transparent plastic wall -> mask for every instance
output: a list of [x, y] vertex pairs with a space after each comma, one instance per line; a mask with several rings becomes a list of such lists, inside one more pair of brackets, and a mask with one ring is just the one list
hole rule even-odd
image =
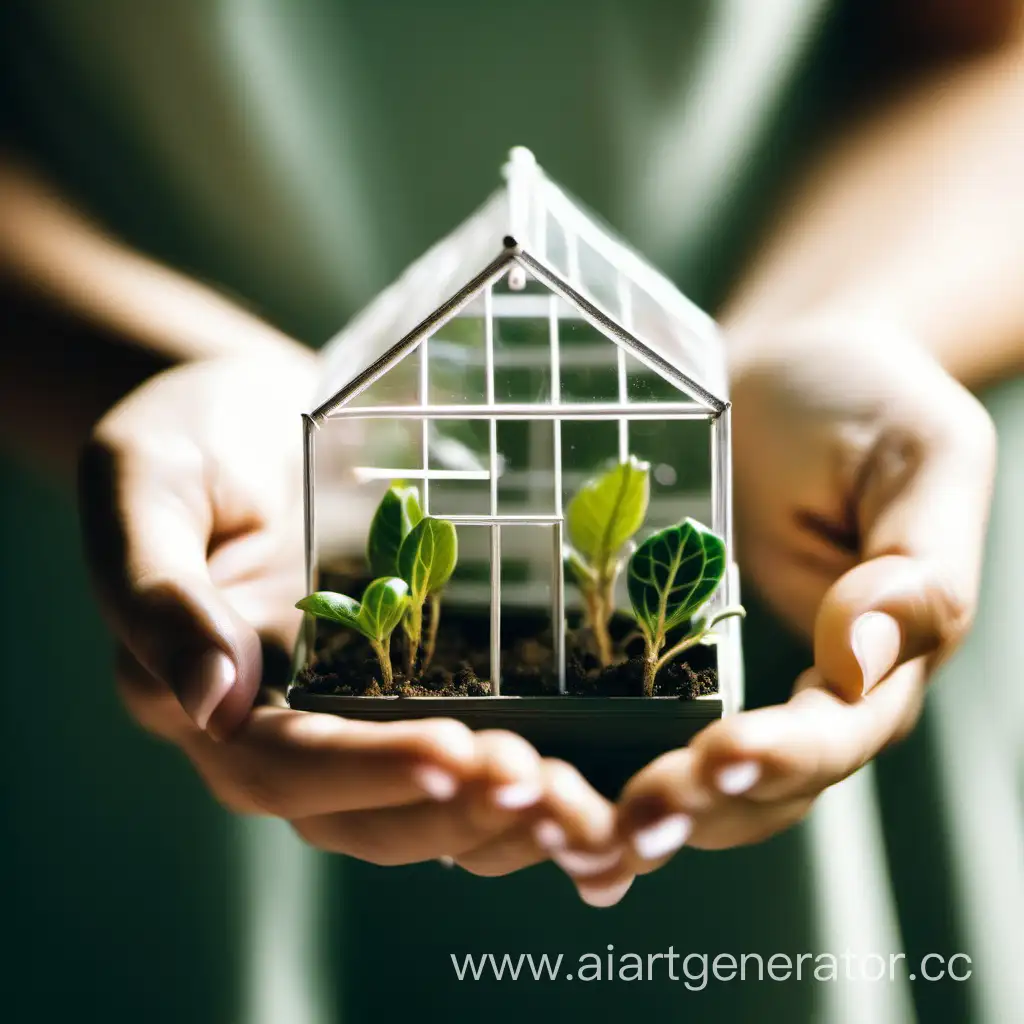
[[[360, 572], [366, 527], [384, 489], [395, 480], [418, 485], [425, 512], [454, 521], [459, 535], [460, 562], [446, 593], [446, 606], [461, 609], [460, 621], [474, 621], [474, 669], [481, 678], [494, 678], [493, 667], [528, 661], [523, 648], [537, 632], [550, 629], [553, 641], [537, 666], [556, 693], [564, 677], [564, 621], [576, 626], [582, 613], [579, 594], [563, 567], [564, 510], [581, 484], [630, 454], [651, 464], [651, 501], [642, 535], [692, 516], [719, 529], [728, 522], [728, 493], [715, 476], [723, 467], [723, 417], [714, 415], [584, 317], [576, 307], [515, 265], [367, 387], [306, 430], [315, 451], [313, 506], [308, 512], [320, 585], [328, 585], [337, 572]], [[718, 656], [723, 694], [729, 687], [733, 654], [722, 649]], [[619, 311], [629, 306], [631, 288], [618, 287]], [[617, 598], [620, 609], [629, 608], [623, 581]]]

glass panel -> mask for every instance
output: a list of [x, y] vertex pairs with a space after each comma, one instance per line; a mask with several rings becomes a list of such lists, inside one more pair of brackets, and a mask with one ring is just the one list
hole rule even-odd
[[[537, 524], [511, 525], [501, 525], [502, 583], [502, 605], [520, 613], [534, 612], [550, 620], [554, 542], [554, 529], [551, 525]], [[511, 618], [503, 623], [503, 646], [516, 636], [517, 630]]]
[[621, 322], [623, 318], [622, 304], [619, 292], [618, 273], [606, 258], [581, 238], [577, 244], [578, 250], [580, 281], [580, 290], [592, 301]]
[[405, 477], [411, 472], [422, 470], [421, 419], [417, 418], [327, 419], [316, 433], [316, 458], [319, 471], [357, 483]]
[[710, 526], [712, 521], [710, 496], [711, 480], [710, 443], [710, 427], [706, 421], [667, 419], [663, 420], [633, 420], [628, 423], [628, 444], [631, 454], [651, 464], [650, 504], [645, 531], [650, 532], [673, 524], [688, 515]]
[[430, 338], [427, 351], [429, 380], [429, 399], [432, 404], [484, 404], [486, 399], [485, 348], [485, 323], [482, 313], [482, 301], [472, 304], [472, 312], [464, 312], [444, 325]]
[[[494, 352], [495, 400], [499, 403], [549, 403], [551, 396], [551, 368], [549, 320], [544, 316], [528, 316], [496, 315], [494, 326]], [[531, 307], [536, 307], [536, 296], [524, 295], [520, 300]], [[515, 302], [517, 297], [511, 294], [505, 297]]]
[[[507, 695], [536, 694], [557, 689], [551, 625], [553, 572], [555, 566], [554, 527], [544, 525], [500, 525], [500, 563], [502, 692]], [[490, 679], [491, 526], [457, 526], [460, 559], [446, 592], [439, 634], [438, 655], [452, 664], [466, 659], [480, 679]]]
[[460, 558], [444, 594], [434, 663], [458, 676], [460, 670], [468, 665], [479, 680], [486, 681], [490, 679], [490, 597], [491, 593], [490, 528], [485, 526], [456, 525]]
[[690, 396], [677, 385], [635, 358], [627, 355], [626, 363], [628, 400], [635, 403], [666, 402], [684, 402], [690, 400]]
[[552, 583], [555, 566], [554, 526], [534, 525], [501, 526], [501, 590], [502, 612], [501, 632], [502, 694], [507, 695], [527, 695], [557, 692], [552, 627]]
[[417, 474], [422, 475], [422, 451], [420, 445], [421, 420], [346, 418], [326, 421], [314, 434], [316, 531], [321, 564], [328, 566], [339, 559], [351, 566], [353, 558], [362, 572], [368, 525], [383, 493], [392, 482], [407, 479], [418, 484]]
[[489, 630], [490, 580], [490, 526], [460, 525], [456, 527], [459, 545], [459, 556], [456, 568], [445, 592], [446, 606], [462, 609], [480, 607], [486, 620], [485, 631]]
[[417, 347], [387, 372], [350, 401], [348, 405], [353, 408], [360, 408], [382, 406], [404, 406], [420, 404], [420, 381], [421, 347]]
[[561, 302], [560, 309], [565, 315], [559, 319], [559, 357], [562, 401], [570, 403], [617, 402], [619, 397], [618, 345], [588, 322], [570, 314], [570, 308]]
[[502, 468], [498, 483], [498, 511], [500, 515], [554, 514], [556, 510], [554, 479], [554, 446], [555, 424], [549, 420], [498, 421], [497, 438]]
[[489, 450], [489, 422], [481, 420], [433, 420], [428, 423], [430, 480], [428, 486], [428, 505], [430, 514], [435, 516], [456, 515], [481, 515], [490, 513]]
[[563, 501], [566, 505], [579, 488], [587, 479], [618, 461], [619, 441], [619, 430], [617, 422], [601, 420], [566, 420], [561, 423], [562, 477]]
[[564, 277], [568, 277], [569, 272], [567, 239], [564, 225], [548, 211], [546, 222], [546, 237], [547, 263]]
[[709, 361], [722, 358], [716, 345], [709, 345], [705, 339], [699, 339], [643, 289], [634, 287], [631, 291], [632, 332], [640, 340], [691, 379], [715, 392], [715, 384], [707, 370]]

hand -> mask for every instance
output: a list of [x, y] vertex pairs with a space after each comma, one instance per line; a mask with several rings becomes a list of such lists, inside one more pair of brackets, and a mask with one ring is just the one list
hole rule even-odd
[[103, 605], [119, 642], [118, 683], [127, 707], [141, 725], [184, 750], [217, 798], [234, 811], [280, 816], [315, 846], [387, 865], [450, 856], [480, 874], [503, 874], [547, 857], [534, 840], [532, 826], [543, 820], [539, 833], [583, 850], [611, 842], [614, 811], [570, 766], [545, 761], [520, 737], [497, 731], [475, 733], [453, 720], [377, 724], [301, 712], [256, 701], [264, 672], [263, 645], [290, 650], [300, 618], [293, 605], [303, 591], [301, 445], [300, 412], [307, 408], [315, 381], [315, 363], [305, 352], [285, 350], [279, 357], [209, 360], [163, 373], [128, 397], [100, 422], [81, 464], [81, 510], [86, 550]]
[[638, 872], [654, 869], [683, 843], [717, 849], [761, 840], [801, 819], [821, 791], [852, 773], [912, 727], [919, 714], [929, 673], [965, 636], [974, 615], [995, 462], [995, 431], [984, 408], [918, 345], [889, 329], [846, 323], [808, 323], [750, 341], [736, 339], [733, 370], [734, 463], [738, 551], [747, 579], [786, 624], [813, 641], [814, 666], [799, 678], [789, 703], [730, 717], [704, 730], [687, 749], [665, 754], [633, 778], [621, 798], [619, 830], [631, 849], [630, 865]]

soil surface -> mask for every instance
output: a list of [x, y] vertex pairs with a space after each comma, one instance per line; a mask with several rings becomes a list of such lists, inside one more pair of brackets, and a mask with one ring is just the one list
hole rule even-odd
[[[431, 665], [412, 680], [402, 670], [407, 658], [406, 637], [399, 627], [392, 637], [393, 688], [382, 690], [380, 666], [368, 642], [355, 632], [320, 619], [317, 625], [317, 642], [312, 665], [299, 672], [296, 683], [312, 693], [348, 696], [489, 696], [489, 616], [467, 608], [442, 607], [436, 650]], [[621, 662], [601, 668], [589, 630], [570, 616], [566, 640], [566, 685], [568, 696], [643, 697], [643, 641], [636, 632], [635, 622], [626, 615], [616, 615], [610, 628]], [[543, 616], [512, 609], [502, 617], [502, 696], [557, 696], [557, 687], [550, 622]], [[689, 699], [718, 692], [715, 647], [696, 646], [663, 668], [655, 680], [655, 696]], [[349, 573], [323, 576], [320, 587], [352, 595], [361, 593], [369, 579]], [[685, 629], [669, 638], [669, 644], [685, 635]]]

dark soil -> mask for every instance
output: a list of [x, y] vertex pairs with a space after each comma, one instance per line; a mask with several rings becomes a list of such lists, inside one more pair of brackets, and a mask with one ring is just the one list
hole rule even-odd
[[[386, 693], [382, 690], [380, 666], [367, 641], [352, 631], [320, 620], [317, 625], [317, 642], [312, 665], [300, 671], [296, 683], [312, 693], [348, 696], [488, 696], [491, 692], [489, 676], [489, 616], [467, 608], [443, 608], [435, 654], [431, 666], [415, 680], [408, 679], [402, 669], [406, 659], [405, 635], [397, 629], [391, 642], [395, 685]], [[643, 697], [643, 640], [635, 634], [635, 623], [627, 616], [618, 614], [611, 624], [611, 634], [624, 660], [602, 669], [587, 627], [570, 619], [566, 640], [566, 684], [568, 696]], [[550, 622], [543, 616], [514, 609], [502, 618], [502, 696], [557, 696]], [[662, 669], [655, 681], [655, 696], [689, 699], [718, 692], [715, 648], [698, 645]], [[358, 595], [367, 581], [348, 574], [341, 578], [324, 575], [321, 587]], [[685, 629], [669, 639], [669, 644], [685, 635]]]

